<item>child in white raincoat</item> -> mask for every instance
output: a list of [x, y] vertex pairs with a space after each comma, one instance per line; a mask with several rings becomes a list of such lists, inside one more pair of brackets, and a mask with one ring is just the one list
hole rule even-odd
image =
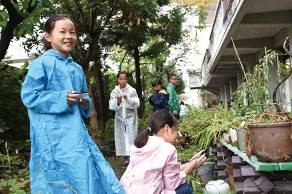
[[125, 72], [119, 72], [117, 75], [118, 84], [112, 91], [110, 97], [109, 105], [109, 109], [115, 111], [115, 128], [114, 132], [115, 142], [116, 156], [124, 156], [125, 165], [128, 165], [129, 161], [130, 146], [133, 145], [138, 132], [138, 122], [137, 109], [140, 105], [139, 99], [135, 89], [128, 84], [128, 74]]

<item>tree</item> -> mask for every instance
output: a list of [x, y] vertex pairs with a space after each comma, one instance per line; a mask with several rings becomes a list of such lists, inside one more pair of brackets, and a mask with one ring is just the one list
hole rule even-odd
[[121, 5], [122, 10], [121, 13], [122, 17], [118, 20], [119, 26], [115, 29], [117, 37], [116, 38], [116, 42], [128, 52], [134, 59], [136, 83], [136, 88], [138, 96], [142, 102], [142, 111], [140, 108], [140, 117], [142, 114], [143, 108], [142, 84], [141, 79], [141, 59], [146, 58], [157, 57], [162, 53], [168, 52], [169, 46], [178, 42], [181, 37], [181, 26], [183, 19], [179, 9], [173, 9], [166, 13], [162, 14], [161, 10], [163, 5], [168, 5], [168, 1], [163, 2], [155, 0], [150, 0], [146, 1], [142, 0], [130, 0]]
[[0, 83], [0, 89], [1, 93], [0, 98], [0, 110], [1, 108], [0, 117], [0, 135], [1, 133], [0, 139], [10, 140], [13, 139], [21, 139], [23, 140], [28, 138], [28, 118], [26, 108], [22, 104], [19, 93], [20, 93], [21, 83], [25, 73], [26, 73], [26, 65], [23, 69], [19, 69], [6, 65], [8, 64], [1, 63], [0, 68], [0, 74], [1, 78]]
[[49, 6], [49, 0], [44, 0], [40, 1], [36, 0], [23, 0], [19, 1], [15, 0], [11, 1], [12, 0], [1, 0], [0, 9], [0, 29], [2, 28], [1, 32], [0, 47], [0, 62], [5, 56], [10, 43], [14, 36], [19, 37], [32, 32], [33, 26], [39, 19], [39, 14], [43, 6]]

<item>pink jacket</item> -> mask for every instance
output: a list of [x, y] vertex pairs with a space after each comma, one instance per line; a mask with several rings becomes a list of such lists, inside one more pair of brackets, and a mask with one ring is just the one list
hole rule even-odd
[[180, 185], [185, 182], [186, 178], [186, 174], [180, 170], [180, 165], [177, 160], [177, 153], [175, 147], [171, 144], [167, 142], [163, 139], [157, 136], [149, 136], [148, 142], [144, 147], [140, 148], [133, 147], [130, 154], [130, 162], [128, 167], [122, 177], [121, 182], [127, 194], [175, 194], [175, 189]]

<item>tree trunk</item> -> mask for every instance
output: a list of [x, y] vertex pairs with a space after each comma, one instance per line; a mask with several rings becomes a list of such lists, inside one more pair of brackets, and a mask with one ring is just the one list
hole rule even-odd
[[103, 77], [101, 60], [101, 52], [100, 47], [97, 46], [95, 61], [93, 68], [94, 75], [93, 75], [96, 85], [96, 105], [97, 119], [99, 122], [99, 127], [100, 133], [99, 131], [100, 138], [102, 138], [104, 133], [106, 118], [108, 106], [108, 101], [106, 100], [105, 93], [104, 79]]
[[139, 49], [138, 47], [134, 47], [134, 51], [133, 55], [135, 64], [135, 68], [136, 82], [136, 88], [137, 94], [140, 100], [140, 105], [138, 113], [140, 118], [143, 116], [144, 108], [144, 102], [142, 94], [142, 90], [141, 77], [140, 60], [140, 56]]
[[5, 27], [3, 28], [1, 32], [0, 47], [0, 62], [5, 57], [7, 50], [13, 37], [13, 34], [14, 30], [17, 26], [19, 24], [23, 21], [24, 18], [19, 14], [11, 2], [12, 1], [9, 1], [1, 0], [1, 4], [7, 9], [9, 16], [9, 20]]
[[100, 60], [98, 60], [94, 66], [94, 76], [96, 80], [96, 88], [97, 92], [96, 93], [98, 101], [98, 107], [97, 111], [99, 120], [101, 133], [100, 134], [101, 136], [99, 137], [103, 138], [102, 135], [104, 131], [106, 119], [106, 112], [107, 112], [106, 108], [108, 107], [108, 103], [105, 99], [105, 94], [104, 83], [103, 79], [102, 68]]
[[89, 45], [89, 47], [86, 55], [84, 64], [86, 69], [88, 73], [87, 81], [90, 95], [92, 99], [93, 103], [92, 104], [92, 110], [90, 120], [90, 133], [95, 142], [99, 143], [102, 141], [100, 141], [102, 125], [99, 118], [101, 118], [100, 110], [99, 105], [100, 105], [100, 101], [98, 95], [100, 91], [95, 92], [90, 81], [92, 77], [98, 85], [98, 83], [96, 77], [97, 76], [96, 69], [96, 64], [94, 64], [93, 72], [90, 71], [90, 63], [96, 60], [97, 60], [98, 56], [96, 54], [96, 37], [91, 37], [91, 42]]
[[95, 99], [94, 96], [91, 84], [88, 84], [89, 93], [92, 99], [93, 100], [91, 113], [90, 118], [90, 125], [89, 130], [91, 135], [94, 140], [98, 142], [98, 136], [97, 131], [98, 127], [97, 116], [96, 108], [96, 104], [94, 100]]

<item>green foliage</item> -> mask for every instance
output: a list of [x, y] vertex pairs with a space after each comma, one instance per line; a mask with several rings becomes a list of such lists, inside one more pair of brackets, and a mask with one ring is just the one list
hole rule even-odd
[[0, 85], [0, 106], [1, 110], [0, 117], [0, 131], [4, 132], [6, 133], [0, 133], [0, 139], [8, 140], [13, 138], [14, 139], [28, 139], [28, 121], [27, 112], [21, 101], [20, 95], [21, 83], [25, 73], [27, 69], [18, 69], [4, 64], [0, 64], [0, 78], [1, 76]]
[[114, 147], [114, 118], [109, 119], [106, 123], [105, 128], [104, 140], [104, 144], [110, 147]]
[[[24, 18], [23, 22], [15, 28], [14, 35], [17, 39], [18, 38], [22, 37], [27, 34], [31, 34], [35, 25], [35, 24], [39, 22], [40, 16], [44, 8], [50, 7], [53, 5], [52, 4], [51, 0], [44, 0], [40, 1], [34, 0], [23, 0], [19, 1], [13, 1], [13, 5], [16, 9], [18, 13], [19, 14]], [[5, 27], [9, 19], [8, 17], [8, 13], [6, 9], [4, 9], [3, 5], [0, 5], [0, 27]], [[34, 10], [31, 10], [31, 8], [35, 3], [37, 4]]]
[[11, 151], [13, 151], [9, 148], [9, 144], [6, 142], [2, 145], [0, 141], [0, 149], [5, 151], [0, 151], [0, 193], [9, 193], [18, 194], [27, 193], [29, 190], [29, 173], [27, 168], [26, 168], [28, 164], [27, 163], [28, 161], [23, 159], [20, 154], [14, 155], [10, 155]]
[[233, 112], [225, 109], [219, 106], [220, 107], [216, 107], [208, 109], [191, 109], [186, 117], [182, 121], [179, 127], [180, 130], [188, 132], [191, 136], [191, 141], [195, 148], [198, 148], [194, 150], [206, 149], [214, 140], [219, 140], [222, 134], [228, 130], [233, 124], [233, 120], [234, 116]]
[[[234, 101], [232, 106], [238, 117], [247, 124], [251, 122], [270, 122], [281, 121], [289, 119], [286, 115], [273, 114], [278, 111], [276, 109], [278, 105], [274, 98], [272, 98], [272, 92], [270, 91], [271, 85], [270, 81], [271, 79], [271, 68], [275, 67], [277, 74], [277, 79], [278, 83], [281, 83], [281, 80], [290, 73], [291, 66], [282, 64], [279, 59], [280, 53], [273, 50], [267, 50], [264, 56], [260, 59], [258, 64], [254, 68], [253, 73], [246, 73], [243, 67], [242, 69], [244, 74], [244, 81], [235, 92], [233, 97]], [[276, 94], [278, 87], [274, 91], [275, 95]]]

